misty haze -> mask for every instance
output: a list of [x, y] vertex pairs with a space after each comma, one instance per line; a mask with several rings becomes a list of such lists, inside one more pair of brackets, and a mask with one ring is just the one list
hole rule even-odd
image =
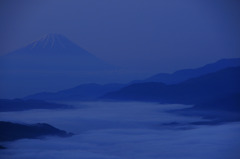
[[[199, 159], [203, 158], [210, 159], [216, 159], [235, 158], [239, 157], [238, 148], [240, 145], [240, 141], [235, 139], [239, 136], [240, 125], [235, 123], [224, 125], [215, 125], [211, 126], [205, 125], [196, 125], [191, 123], [203, 121], [209, 121], [200, 117], [187, 117], [166, 113], [165, 111], [185, 108], [190, 106], [178, 105], [179, 104], [170, 105], [160, 105], [156, 103], [128, 102], [106, 102], [93, 102], [89, 103], [73, 102], [77, 109], [67, 110], [33, 110], [21, 112], [11, 112], [1, 113], [0, 120], [20, 121], [26, 123], [32, 122], [37, 123], [47, 122], [55, 126], [75, 133], [73, 137], [63, 138], [50, 137], [40, 140], [37, 139], [33, 140], [25, 139], [6, 144], [9, 148], [2, 153], [2, 157], [12, 159], [29, 159], [34, 158], [38, 159], [45, 158], [67, 158], [71, 159], [86, 158], [105, 158], [110, 159], [127, 158], [125, 159], [134, 158], [147, 159], [164, 158], [189, 158]], [[175, 121], [179, 124], [174, 125]]]
[[240, 23], [240, 2], [233, 0], [156, 1], [128, 0], [88, 0], [12, 1], [2, 0], [0, 4], [0, 151], [0, 159], [179, 159], [239, 159], [240, 135]]

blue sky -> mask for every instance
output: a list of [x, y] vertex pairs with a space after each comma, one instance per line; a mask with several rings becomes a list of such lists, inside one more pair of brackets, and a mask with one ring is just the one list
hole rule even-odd
[[67, 0], [19, 1], [15, 0], [11, 1], [1, 0], [0, 29], [0, 54], [4, 54], [21, 47], [39, 38], [45, 34], [54, 32], [62, 34], [93, 54], [101, 58], [110, 63], [137, 71], [152, 71], [152, 73], [163, 72], [171, 72], [179, 69], [197, 67], [224, 58], [240, 57], [240, 30], [240, 22], [238, 21], [240, 14], [239, 8], [240, 2], [236, 0], [180, 0], [170, 0], [168, 1], [158, 0]]

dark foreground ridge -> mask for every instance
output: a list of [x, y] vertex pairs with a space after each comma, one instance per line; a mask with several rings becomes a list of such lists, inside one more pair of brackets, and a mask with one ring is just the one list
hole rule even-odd
[[[10, 122], [2, 121], [0, 121], [0, 142], [14, 141], [17, 140], [26, 138], [30, 139], [34, 139], [41, 138], [45, 136], [54, 136], [65, 137], [69, 137], [73, 135], [72, 133], [67, 133], [66, 131], [58, 129], [48, 124], [44, 123], [30, 124], [32, 125], [14, 123]], [[4, 148], [3, 146], [0, 147]]]

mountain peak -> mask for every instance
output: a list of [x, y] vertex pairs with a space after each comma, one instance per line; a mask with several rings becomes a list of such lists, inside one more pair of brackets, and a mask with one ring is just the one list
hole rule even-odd
[[40, 37], [40, 39], [35, 41], [29, 45], [30, 48], [35, 49], [64, 49], [74, 47], [79, 47], [67, 38], [64, 36], [60, 34], [52, 33], [44, 35], [41, 39]]
[[8, 54], [7, 53], [8, 58], [10, 56], [39, 56], [57, 55], [70, 56], [68, 55], [81, 56], [89, 56], [93, 57], [95, 55], [93, 55], [86, 50], [80, 47], [76, 44], [63, 35], [55, 33], [51, 33], [43, 36], [37, 40], [34, 41], [28, 45], [15, 51]]
[[68, 39], [66, 37], [60, 34], [56, 33], [48, 33], [50, 34], [46, 34], [39, 40], [55, 40]]

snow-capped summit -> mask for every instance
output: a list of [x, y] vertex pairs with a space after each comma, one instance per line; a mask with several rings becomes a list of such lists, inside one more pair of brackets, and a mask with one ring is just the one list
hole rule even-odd
[[47, 49], [51, 49], [56, 48], [61, 49], [59, 48], [64, 49], [66, 49], [72, 47], [78, 47], [77, 45], [64, 36], [60, 34], [56, 34], [50, 33], [52, 34], [47, 34], [43, 36], [43, 37], [38, 40], [35, 41], [28, 46], [34, 49], [45, 49], [43, 48]]
[[47, 48], [47, 47], [52, 48], [57, 47], [59, 45], [64, 48], [66, 47], [64, 43], [67, 42], [69, 43], [69, 40], [67, 38], [60, 34], [56, 34], [50, 33], [52, 34], [47, 34], [43, 36], [40, 40], [35, 41], [30, 45], [34, 48], [38, 47]]
[[39, 39], [34, 41], [25, 47], [11, 53], [8, 55], [13, 55], [11, 54], [18, 55], [23, 54], [46, 55], [55, 54], [62, 55], [66, 54], [71, 55], [86, 55], [91, 56], [91, 54], [90, 53], [73, 42], [66, 37], [60, 34], [50, 33], [52, 34], [47, 34], [43, 36], [43, 37]]
[[57, 64], [57, 67], [68, 67], [74, 65], [73, 67], [78, 67], [78, 69], [81, 69], [88, 70], [89, 67], [96, 67], [96, 69], [98, 69], [103, 67], [104, 66], [105, 69], [108, 64], [103, 61], [79, 46], [64, 36], [60, 34], [48, 34], [43, 36], [43, 37], [20, 49], [10, 53], [6, 55], [6, 59], [4, 60], [12, 60], [14, 59], [17, 63], [23, 60], [25, 61], [25, 65], [29, 62], [32, 64], [34, 60], [36, 62], [33, 64], [38, 64], [39, 66], [44, 64], [44, 68], [45, 67], [47, 62], [52, 66], [54, 66], [54, 64]]

